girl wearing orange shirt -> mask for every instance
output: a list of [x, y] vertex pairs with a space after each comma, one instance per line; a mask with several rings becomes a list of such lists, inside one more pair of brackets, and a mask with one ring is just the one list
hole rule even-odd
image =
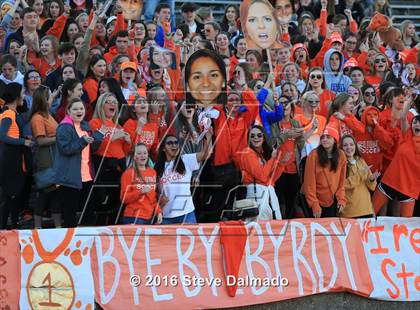
[[369, 84], [378, 89], [386, 74], [388, 70], [388, 66], [387, 59], [386, 55], [385, 55], [381, 53], [377, 53], [370, 68], [371, 68], [371, 73], [365, 77], [365, 81]]
[[126, 205], [121, 222], [123, 224], [153, 224], [154, 220], [158, 224], [160, 224], [162, 220], [162, 214], [158, 203], [156, 189], [156, 171], [148, 166], [149, 157], [146, 145], [140, 143], [135, 146], [132, 166], [125, 171], [121, 178], [121, 201]]
[[58, 42], [57, 38], [51, 35], [45, 35], [40, 41], [40, 47], [39, 49], [40, 57], [37, 56], [35, 51], [31, 48], [29, 48], [27, 58], [27, 63], [33, 66], [41, 75], [44, 79], [50, 73], [56, 69], [61, 66], [61, 61], [58, 57], [57, 53], [58, 47]]
[[275, 136], [278, 146], [281, 151], [291, 153], [291, 160], [285, 167], [284, 171], [275, 184], [275, 189], [278, 197], [285, 206], [285, 211], [283, 214], [283, 219], [290, 219], [294, 217], [296, 199], [300, 185], [301, 170], [299, 169], [300, 165], [300, 152], [304, 144], [303, 131], [304, 131], [299, 122], [293, 119], [295, 107], [290, 98], [285, 96], [279, 98], [279, 103], [283, 105], [284, 117], [279, 123], [274, 125], [279, 127], [280, 131], [278, 136]]
[[94, 55], [91, 59], [87, 73], [86, 78], [83, 84], [83, 89], [87, 92], [89, 100], [89, 104], [93, 104], [97, 99], [98, 85], [99, 80], [105, 76], [107, 68], [106, 67], [106, 62], [104, 58], [100, 55]]
[[324, 74], [323, 70], [319, 67], [314, 67], [309, 70], [308, 76], [308, 80], [306, 84], [306, 87], [303, 93], [305, 93], [310, 90], [313, 90], [318, 96], [320, 100], [319, 110], [318, 110], [317, 114], [322, 116], [326, 118], [328, 115], [328, 111], [331, 104], [335, 97], [335, 94], [329, 90], [326, 89]]
[[406, 217], [410, 217], [413, 215], [415, 200], [418, 199], [420, 192], [420, 116], [417, 116], [412, 119], [411, 132], [406, 133], [404, 140], [400, 145], [393, 159], [385, 173], [372, 198], [374, 208], [376, 215], [391, 199], [396, 199], [400, 202], [401, 210], [401, 216]]
[[149, 154], [152, 154], [152, 158], [156, 158], [159, 142], [158, 123], [150, 121], [149, 114], [149, 105], [146, 96], [146, 92], [142, 89], [142, 94], [136, 99], [131, 109], [129, 118], [124, 124], [123, 128], [129, 135], [133, 143], [133, 145], [137, 145], [139, 143], [143, 143], [147, 148]]
[[344, 184], [346, 177], [346, 158], [343, 152], [338, 149], [339, 134], [334, 126], [328, 125], [325, 129], [321, 139], [321, 143], [317, 149], [308, 156], [305, 167], [304, 182], [302, 189], [307, 201], [308, 205], [312, 210], [314, 217], [336, 217], [338, 211], [339, 213], [345, 208], [346, 202]]
[[327, 121], [327, 124], [334, 123], [339, 133], [340, 138], [345, 135], [351, 135], [360, 134], [364, 133], [365, 129], [365, 125], [356, 119], [352, 112], [354, 107], [352, 98], [349, 94], [345, 93], [340, 93], [334, 100], [330, 108], [329, 117]]
[[121, 174], [125, 169], [125, 156], [130, 151], [131, 145], [131, 141], [130, 137], [117, 122], [118, 118], [118, 102], [114, 95], [110, 93], [105, 93], [98, 98], [94, 114], [92, 120], [88, 123], [93, 131], [103, 128], [104, 136], [102, 142], [93, 157], [93, 163], [97, 174], [95, 180], [95, 185], [99, 185], [97, 188], [98, 194], [107, 205], [102, 208], [107, 208], [108, 212], [107, 219], [103, 218], [97, 220], [99, 224], [106, 225], [114, 224], [119, 204], [119, 188], [113, 187], [120, 182]]
[[284, 170], [285, 164], [289, 161], [290, 155], [288, 152], [284, 157], [281, 151], [271, 149], [264, 134], [264, 129], [260, 126], [253, 126], [250, 131], [248, 141], [248, 147], [241, 152], [240, 166], [243, 177], [243, 183], [247, 189], [247, 198], [256, 200], [259, 205], [259, 214], [256, 220], [271, 220], [273, 219], [282, 220], [278, 199], [273, 186]]

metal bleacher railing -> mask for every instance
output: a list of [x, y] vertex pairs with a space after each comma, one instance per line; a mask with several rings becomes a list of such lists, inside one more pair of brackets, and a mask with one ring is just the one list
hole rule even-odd
[[420, 2], [413, 0], [391, 0], [390, 4], [392, 11], [392, 17], [394, 26], [399, 27], [401, 23], [405, 20], [410, 20], [414, 22], [416, 26], [417, 33], [420, 34]]

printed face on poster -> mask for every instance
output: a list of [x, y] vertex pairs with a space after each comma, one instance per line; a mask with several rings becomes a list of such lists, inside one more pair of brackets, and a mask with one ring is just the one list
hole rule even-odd
[[283, 47], [280, 41], [280, 24], [277, 18], [273, 7], [268, 0], [246, 0], [241, 3], [240, 9], [241, 15], [241, 25], [243, 25], [243, 30], [247, 43], [248, 48], [253, 49], [258, 49], [279, 48]]
[[142, 12], [144, 0], [119, 0], [119, 3], [123, 11], [123, 13], [124, 19], [129, 20], [140, 20]]
[[161, 68], [165, 69], [169, 68], [174, 69], [176, 69], [176, 57], [175, 53], [170, 50], [154, 45], [149, 48], [150, 54], [150, 60], [152, 65], [155, 65]]

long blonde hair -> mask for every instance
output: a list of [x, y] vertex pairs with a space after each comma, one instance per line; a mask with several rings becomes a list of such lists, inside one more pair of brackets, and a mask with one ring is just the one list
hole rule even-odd
[[[106, 101], [109, 97], [113, 97], [116, 101], [117, 100], [114, 94], [109, 92], [103, 93], [105, 94], [100, 95], [98, 99], [97, 100], [95, 110], [93, 116], [93, 118], [97, 118], [102, 120], [103, 121], [107, 120], [106, 119], [104, 108]], [[116, 108], [117, 110], [112, 119], [113, 123], [117, 123], [118, 117], [118, 105], [117, 103]]]
[[[415, 24], [413, 21], [409, 20], [404, 20], [401, 24], [400, 26], [402, 35], [402, 39], [405, 45], [405, 42], [407, 38], [406, 34], [406, 30], [410, 24], [416, 25]], [[420, 42], [420, 38], [418, 36], [416, 32], [415, 32], [414, 36], [412, 39], [415, 43], [419, 43]]]

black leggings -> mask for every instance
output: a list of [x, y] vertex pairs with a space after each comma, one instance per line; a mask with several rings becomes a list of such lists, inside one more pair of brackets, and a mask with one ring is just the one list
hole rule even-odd
[[9, 215], [10, 214], [12, 222], [11, 223], [11, 229], [18, 229], [17, 225], [19, 214], [19, 210], [22, 200], [22, 194], [18, 194], [12, 198], [7, 194], [3, 192], [3, 196], [0, 201], [0, 229], [6, 229], [7, 224]]
[[283, 173], [280, 177], [275, 184], [275, 190], [280, 203], [280, 205], [285, 205], [285, 210], [282, 210], [282, 215], [283, 219], [291, 219], [294, 217], [295, 209], [296, 198], [300, 187], [298, 174]]
[[64, 224], [63, 227], [67, 228], [72, 227], [76, 227], [78, 223], [77, 221], [76, 212], [82, 211], [80, 222], [83, 225], [87, 225], [91, 226], [96, 224], [95, 210], [97, 203], [97, 201], [94, 190], [91, 194], [92, 182], [83, 182], [83, 186], [81, 190], [64, 186], [58, 187], [54, 194], [53, 203], [61, 205], [62, 215]]
[[49, 206], [50, 206], [51, 212], [52, 214], [56, 214], [61, 212], [60, 207], [60, 205], [56, 204], [56, 200], [54, 199], [55, 191], [50, 191], [40, 190], [38, 193], [38, 198], [35, 204], [34, 209], [34, 215], [41, 216], [43, 216], [44, 210]]

